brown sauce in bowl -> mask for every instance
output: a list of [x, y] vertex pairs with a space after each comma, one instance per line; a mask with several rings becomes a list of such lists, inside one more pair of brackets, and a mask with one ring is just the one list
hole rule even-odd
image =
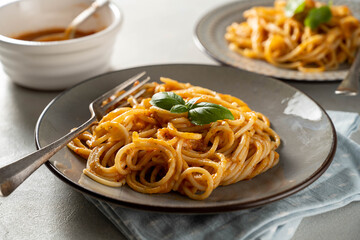
[[[59, 41], [68, 40], [65, 36], [65, 28], [52, 28], [50, 29], [46, 29], [38, 31], [28, 32], [14, 36], [12, 38], [20, 40], [31, 41], [43, 41], [41, 42], [48, 41]], [[98, 31], [84, 31], [76, 30], [74, 38], [78, 38], [90, 35], [95, 33]]]

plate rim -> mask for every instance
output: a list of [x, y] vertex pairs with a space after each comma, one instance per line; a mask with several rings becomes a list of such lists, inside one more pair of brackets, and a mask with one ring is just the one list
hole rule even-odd
[[[267, 78], [285, 85], [302, 94], [303, 94], [314, 102], [320, 109], [327, 119], [330, 124], [332, 135], [332, 142], [330, 150], [320, 167], [307, 178], [293, 187], [273, 195], [248, 202], [235, 204], [230, 201], [222, 205], [195, 207], [175, 207], [159, 206], [140, 204], [121, 200], [106, 196], [91, 190], [85, 188], [74, 182], [61, 173], [49, 160], [45, 164], [50, 171], [61, 180], [69, 185], [81, 193], [96, 199], [120, 206], [130, 208], [154, 212], [194, 214], [203, 214], [222, 213], [258, 207], [265, 205], [292, 195], [308, 186], [318, 179], [329, 167], [335, 155], [337, 144], [337, 137], [335, 128], [331, 119], [323, 107], [307, 94], [283, 81], [266, 76], [262, 76], [263, 78]], [[40, 115], [36, 123], [35, 130], [35, 143], [37, 150], [41, 149], [39, 132], [42, 121], [48, 111], [56, 101], [78, 86], [94, 80], [105, 75], [115, 74], [118, 72], [154, 67], [181, 66], [207, 67], [214, 68], [229, 68], [241, 72], [247, 72], [244, 70], [235, 68], [228, 66], [210, 65], [206, 64], [178, 63], [173, 64], [156, 64], [132, 67], [108, 72], [87, 79], [67, 89], [62, 92], [49, 102]], [[257, 75], [261, 75], [249, 72], [250, 74]]]
[[[323, 74], [330, 75], [330, 71], [328, 71], [317, 73], [310, 73], [306, 76], [305, 73], [300, 76], [296, 75], [302, 72], [300, 72], [295, 70], [276, 67], [263, 60], [251, 59], [248, 60], [255, 61], [262, 61], [262, 63], [278, 69], [281, 71], [288, 71], [289, 75], [280, 73], [278, 74], [267, 74], [261, 71], [257, 71], [256, 69], [251, 69], [242, 67], [236, 64], [232, 64], [230, 60], [228, 61], [210, 50], [205, 46], [204, 41], [207, 41], [199, 33], [202, 25], [208, 18], [212, 18], [217, 12], [234, 5], [246, 5], [257, 6], [256, 1], [250, 0], [243, 0], [241, 1], [231, 1], [224, 4], [221, 4], [209, 10], [199, 18], [197, 22], [193, 31], [193, 39], [195, 44], [200, 51], [204, 53], [212, 59], [219, 63], [224, 65], [234, 67], [246, 71], [255, 73], [263, 76], [275, 78], [283, 80], [301, 82], [332, 82], [341, 81], [345, 76], [348, 69], [338, 70], [334, 69], [335, 73], [333, 74], [345, 75], [341, 77], [332, 76], [325, 77], [321, 77]], [[274, 2], [271, 0], [261, 0], [268, 2]], [[290, 73], [290, 71], [294, 71], [295, 75]], [[316, 74], [320, 77], [315, 77]], [[240, 57], [247, 58], [240, 55]], [[342, 70], [345, 73], [341, 73]], [[344, 1], [349, 2], [348, 0]]]

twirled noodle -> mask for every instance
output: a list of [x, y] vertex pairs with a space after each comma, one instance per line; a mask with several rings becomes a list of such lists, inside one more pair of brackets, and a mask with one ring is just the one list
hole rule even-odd
[[[87, 165], [83, 172], [93, 180], [109, 186], [120, 187], [125, 183], [136, 191], [143, 193], [164, 193], [172, 191], [177, 191], [188, 196], [193, 199], [201, 200], [209, 197], [213, 190], [220, 185], [227, 185], [246, 179], [250, 179], [276, 165], [279, 159], [279, 154], [275, 151], [280, 143], [280, 138], [270, 127], [270, 122], [263, 114], [253, 111], [241, 100], [232, 96], [218, 93], [204, 88], [181, 83], [167, 78], [161, 78], [162, 84], [152, 83], [146, 85], [146, 93], [138, 99], [129, 98], [127, 100], [131, 107], [121, 107], [110, 112], [88, 132], [82, 134], [68, 145], [74, 152], [87, 159]], [[187, 113], [177, 114], [152, 106], [150, 102], [152, 95], [161, 91], [172, 91], [181, 96], [186, 101], [200, 96], [199, 102], [207, 102], [219, 104], [229, 109], [234, 116], [234, 120], [221, 120], [205, 125], [193, 125], [187, 117]]]
[[[225, 38], [228, 41], [230, 49], [246, 57], [266, 60], [268, 62], [281, 68], [296, 69], [303, 72], [319, 72], [331, 69], [336, 69], [342, 63], [347, 62], [352, 63], [357, 49], [360, 45], [360, 21], [353, 16], [347, 6], [330, 6], [332, 17], [329, 22], [320, 25], [316, 30], [312, 30], [294, 17], [290, 18], [286, 17], [284, 10], [286, 2], [282, 0], [276, 0], [273, 7], [254, 7], [244, 12], [245, 22], [237, 23], [235, 22], [228, 26], [226, 31]], [[324, 5], [323, 3], [307, 0], [306, 3], [307, 8]]]

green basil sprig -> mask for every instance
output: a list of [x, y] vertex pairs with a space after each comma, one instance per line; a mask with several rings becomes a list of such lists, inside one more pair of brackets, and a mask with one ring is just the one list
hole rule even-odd
[[328, 22], [332, 18], [332, 14], [329, 6], [321, 6], [323, 7], [316, 8], [312, 8], [309, 12], [307, 16], [304, 21], [305, 26], [307, 26], [311, 28], [313, 30], [317, 28], [320, 24]]
[[172, 92], [160, 92], [153, 95], [151, 100], [150, 103], [151, 104], [160, 108], [170, 111], [171, 108], [176, 105], [183, 105], [186, 103], [185, 102], [182, 97]]
[[285, 15], [288, 17], [293, 17], [295, 14], [303, 12], [305, 9], [306, 1], [304, 0], [288, 0], [286, 5], [285, 8]]
[[220, 120], [229, 119], [233, 121], [234, 117], [230, 110], [220, 105], [212, 103], [205, 102], [195, 103], [201, 98], [195, 98], [185, 102], [182, 97], [172, 92], [161, 92], [154, 94], [150, 102], [151, 105], [167, 110], [173, 113], [183, 113], [188, 112], [188, 117], [191, 122], [196, 125], [201, 125], [208, 124], [215, 121]]
[[320, 24], [328, 22], [332, 17], [332, 15], [330, 7], [332, 4], [332, 0], [329, 1], [328, 5], [323, 6], [316, 8], [306, 9], [306, 0], [288, 0], [286, 5], [285, 8], [285, 15], [288, 17], [292, 17], [297, 16], [302, 14], [306, 14], [305, 19], [302, 17], [300, 18], [304, 20], [304, 25], [311, 28], [313, 30], [315, 30]]

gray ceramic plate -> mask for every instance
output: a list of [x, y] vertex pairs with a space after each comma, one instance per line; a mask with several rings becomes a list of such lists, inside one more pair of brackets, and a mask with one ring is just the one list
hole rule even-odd
[[[237, 1], [219, 7], [211, 11], [203, 17], [201, 19], [198, 23], [195, 30], [195, 41], [198, 47], [216, 60], [224, 64], [228, 65], [249, 71], [265, 75], [284, 79], [293, 80], [322, 81], [339, 80], [344, 78], [348, 72], [349, 66], [345, 64], [341, 66], [336, 70], [327, 71], [320, 73], [303, 73], [295, 70], [281, 69], [270, 64], [265, 61], [247, 58], [240, 55], [228, 49], [228, 45], [224, 37], [227, 26], [234, 22], [241, 22], [245, 20], [242, 15], [245, 10], [255, 6], [272, 6], [274, 1], [272, 0], [246, 0], [244, 1]], [[360, 1], [338, 0], [334, 0], [333, 5], [347, 5], [352, 11], [355, 16], [360, 19]]]
[[282, 138], [282, 144], [278, 151], [280, 155], [280, 161], [277, 166], [251, 180], [239, 182], [229, 186], [217, 188], [208, 199], [201, 201], [192, 200], [175, 192], [164, 194], [147, 195], [136, 192], [126, 186], [119, 188], [113, 188], [102, 185], [82, 175], [82, 171], [85, 166], [85, 161], [74, 154], [66, 147], [50, 159], [47, 165], [59, 178], [84, 193], [97, 198], [125, 206], [156, 211], [198, 213], [227, 211], [258, 206], [286, 197], [304, 188], [317, 179], [328, 167], [334, 155], [336, 144], [336, 136], [332, 123], [327, 115], [320, 106], [307, 96], [294, 88], [280, 81], [240, 70], [236, 68], [204, 65], [176, 65], [158, 65], [141, 67], [113, 72], [90, 79], [79, 84], [61, 94], [46, 107], [38, 121], [36, 129], [36, 142], [38, 147], [44, 146], [64, 135], [73, 128], [79, 125], [89, 117], [88, 105], [91, 101], [102, 93], [139, 72], [146, 71], [153, 81], [158, 80], [162, 76], [169, 77], [182, 82], [186, 82], [236, 96], [247, 102], [251, 108], [268, 116], [274, 128]]

